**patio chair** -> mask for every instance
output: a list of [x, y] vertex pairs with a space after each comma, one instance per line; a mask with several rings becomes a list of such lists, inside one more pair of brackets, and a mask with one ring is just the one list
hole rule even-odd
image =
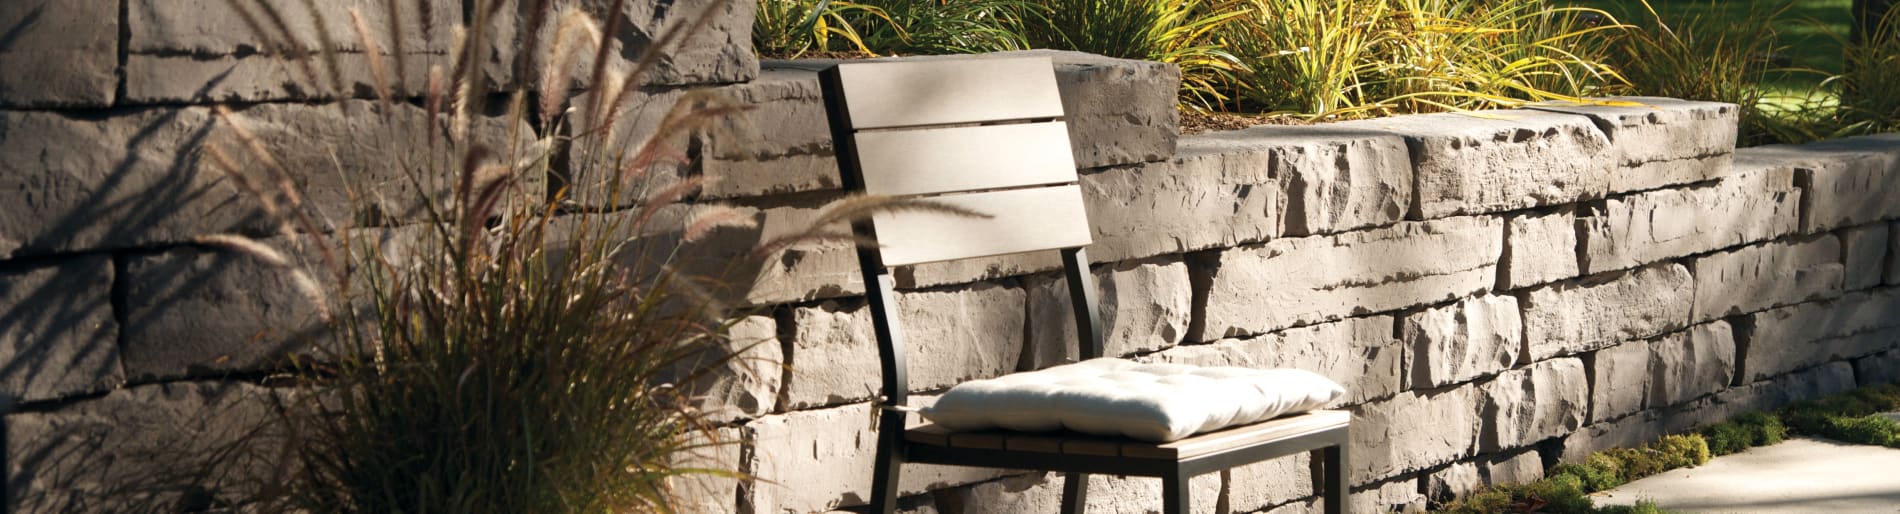
[[853, 225], [857, 237], [878, 242], [857, 250], [877, 339], [882, 377], [875, 476], [869, 501], [873, 513], [892, 513], [898, 496], [898, 475], [905, 462], [1065, 472], [1062, 513], [1081, 513], [1086, 503], [1087, 473], [1163, 478], [1164, 513], [1183, 514], [1191, 507], [1189, 481], [1194, 476], [1303, 452], [1312, 452], [1323, 465], [1323, 496], [1326, 513], [1345, 513], [1348, 412], [1318, 410], [1160, 443], [1059, 432], [955, 432], [930, 424], [908, 429], [905, 341], [898, 318], [891, 267], [1042, 250], [1059, 250], [1072, 303], [1082, 360], [1101, 356], [1104, 332], [1097, 308], [1097, 291], [1084, 248], [1092, 241], [1051, 60], [1040, 57], [844, 63], [825, 69], [820, 76], [836, 153], [846, 189], [867, 194], [901, 197], [922, 196], [992, 216], [979, 218], [927, 213], [883, 213]]

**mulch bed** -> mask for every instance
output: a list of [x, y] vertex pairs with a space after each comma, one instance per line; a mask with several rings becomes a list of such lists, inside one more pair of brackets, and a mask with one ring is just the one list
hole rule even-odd
[[1182, 135], [1191, 135], [1218, 131], [1235, 130], [1264, 125], [1309, 125], [1313, 123], [1297, 116], [1287, 115], [1260, 115], [1214, 112], [1199, 112], [1184, 109], [1180, 111], [1180, 129]]

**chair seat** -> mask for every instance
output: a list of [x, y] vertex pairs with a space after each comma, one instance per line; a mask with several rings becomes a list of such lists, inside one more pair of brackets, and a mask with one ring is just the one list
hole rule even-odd
[[1166, 443], [1152, 443], [1123, 438], [1097, 436], [1065, 432], [1031, 433], [1000, 431], [956, 432], [928, 423], [906, 431], [905, 438], [909, 443], [950, 448], [1129, 458], [1148, 460], [1179, 461], [1327, 433], [1348, 427], [1350, 413], [1338, 410], [1316, 410], [1256, 423], [1205, 433]]

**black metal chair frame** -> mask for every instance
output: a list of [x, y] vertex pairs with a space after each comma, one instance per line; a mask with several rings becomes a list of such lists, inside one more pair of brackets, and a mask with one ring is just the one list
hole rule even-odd
[[[1194, 476], [1309, 451], [1323, 466], [1323, 497], [1327, 514], [1347, 513], [1346, 465], [1349, 431], [1344, 422], [1288, 437], [1253, 442], [1185, 458], [1159, 458], [1020, 451], [996, 445], [988, 448], [957, 447], [943, 444], [921, 444], [906, 437], [909, 412], [891, 407], [907, 405], [909, 389], [906, 373], [905, 339], [899, 326], [894, 278], [879, 248], [859, 245], [857, 253], [877, 341], [882, 379], [875, 472], [869, 504], [873, 513], [893, 513], [899, 495], [898, 476], [905, 463], [933, 464], [1062, 472], [1065, 477], [1061, 512], [1073, 514], [1084, 512], [1089, 473], [1163, 478], [1164, 511], [1169, 514], [1185, 514], [1191, 507], [1189, 481]], [[1085, 360], [1102, 356], [1104, 334], [1098, 308], [1098, 292], [1084, 247], [1059, 248], [1077, 330], [1080, 357]], [[846, 190], [864, 192], [863, 176], [837, 67], [832, 65], [820, 75], [837, 158]], [[863, 240], [877, 240], [871, 220], [854, 222], [853, 231]]]

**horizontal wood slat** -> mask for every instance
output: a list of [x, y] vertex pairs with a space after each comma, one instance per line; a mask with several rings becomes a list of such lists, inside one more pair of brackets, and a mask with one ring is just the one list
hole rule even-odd
[[946, 430], [933, 424], [927, 424], [907, 431], [905, 439], [913, 443], [972, 449], [1004, 449], [1045, 453], [1055, 453], [1180, 461], [1243, 447], [1273, 442], [1343, 427], [1350, 421], [1350, 412], [1335, 410], [1321, 410], [1194, 436], [1174, 442], [1158, 444], [1070, 433], [1018, 433], [994, 431], [959, 433]]
[[987, 218], [973, 218], [938, 212], [901, 211], [874, 214], [872, 219], [883, 260], [887, 267], [1060, 248], [1081, 247], [1092, 241], [1079, 185], [1052, 187], [944, 195], [927, 199], [991, 216]]
[[845, 63], [837, 67], [852, 127], [857, 130], [897, 127], [1056, 117], [1063, 116], [1051, 61], [1046, 57], [999, 59], [938, 59], [907, 62]]
[[1075, 165], [1065, 122], [1056, 122], [865, 132], [856, 134], [859, 167], [866, 193], [878, 195], [914, 195], [1017, 187], [1072, 182], [1076, 181]]

